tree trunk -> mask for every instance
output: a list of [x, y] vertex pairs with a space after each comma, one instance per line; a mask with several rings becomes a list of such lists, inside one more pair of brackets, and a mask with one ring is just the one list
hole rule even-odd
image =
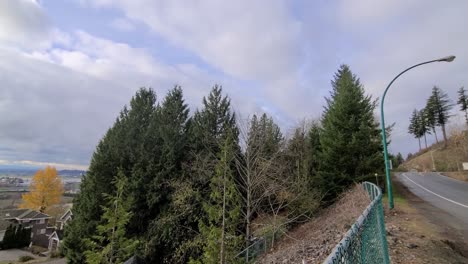
[[444, 124], [440, 127], [442, 127], [442, 129], [444, 140], [444, 147], [447, 147], [448, 143], [447, 141], [447, 137], [446, 133], [445, 124]]
[[436, 131], [435, 127], [434, 126], [433, 131], [435, 136], [436, 142], [437, 143], [439, 143]]
[[467, 125], [468, 127], [468, 110], [465, 109], [465, 117]]
[[[224, 264], [225, 262], [225, 247], [225, 228], [226, 200], [226, 168], [224, 168], [223, 181], [223, 203], [222, 216], [221, 239], [220, 258], [220, 264]], [[225, 154], [225, 160], [227, 160], [226, 153], [225, 151], [224, 156]]]
[[247, 191], [246, 210], [246, 255], [245, 260], [246, 258], [246, 263], [249, 263], [249, 249], [250, 229], [250, 218], [252, 213], [251, 210], [251, 186], [251, 182], [250, 171], [248, 171], [247, 174]]
[[419, 151], [423, 150], [421, 148], [421, 141], [419, 137], [418, 139], [419, 147]]
[[428, 148], [427, 143], [427, 141], [426, 134], [424, 134], [425, 148], [427, 149]]

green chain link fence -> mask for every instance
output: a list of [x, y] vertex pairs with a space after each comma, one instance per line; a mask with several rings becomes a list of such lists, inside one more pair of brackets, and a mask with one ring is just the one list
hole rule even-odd
[[390, 263], [387, 244], [382, 201], [382, 193], [379, 187], [372, 183], [368, 182], [364, 182], [363, 187], [371, 198], [371, 202], [362, 214], [324, 262], [324, 264], [350, 263], [357, 264], [381, 263], [388, 264]]

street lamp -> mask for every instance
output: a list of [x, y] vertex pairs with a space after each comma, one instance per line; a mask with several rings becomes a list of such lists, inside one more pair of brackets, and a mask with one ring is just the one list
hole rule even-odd
[[387, 145], [384, 116], [384, 102], [387, 91], [396, 79], [406, 72], [414, 68], [422, 65], [431, 63], [436, 62], [452, 62], [455, 58], [455, 56], [449, 56], [438, 59], [424, 62], [412, 66], [406, 69], [397, 75], [388, 85], [383, 94], [381, 101], [381, 120], [382, 140], [384, 156], [385, 167], [386, 175], [386, 181], [388, 197], [389, 206], [390, 210], [394, 208], [394, 205], [392, 189], [390, 176], [390, 172], [388, 156]]

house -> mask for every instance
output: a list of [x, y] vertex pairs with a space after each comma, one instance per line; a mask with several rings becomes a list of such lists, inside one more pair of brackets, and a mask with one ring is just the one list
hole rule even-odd
[[43, 247], [48, 247], [49, 243], [47, 233], [47, 226], [48, 222], [51, 217], [49, 215], [29, 209], [14, 209], [12, 210], [8, 210], [0, 211], [0, 236], [2, 241], [6, 229], [10, 224], [15, 226], [20, 225], [26, 228], [31, 228], [31, 244]]
[[71, 220], [73, 215], [71, 209], [68, 209], [57, 221], [57, 227], [59, 230], [63, 230], [66, 224]]
[[51, 252], [57, 251], [59, 248], [61, 240], [62, 242], [63, 236], [63, 230], [59, 230], [57, 229], [49, 236], [49, 240], [48, 251]]
[[48, 248], [49, 252], [53, 252], [57, 250], [58, 249], [63, 238], [63, 232], [64, 228], [67, 224], [72, 218], [73, 214], [72, 215], [71, 209], [69, 209], [56, 221], [57, 223], [57, 229], [54, 230], [49, 236], [49, 241]]

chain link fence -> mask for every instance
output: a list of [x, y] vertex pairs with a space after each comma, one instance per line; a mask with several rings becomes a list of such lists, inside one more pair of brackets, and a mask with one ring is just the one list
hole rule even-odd
[[257, 257], [268, 251], [272, 246], [274, 241], [278, 240], [281, 236], [281, 232], [276, 232], [278, 233], [272, 233], [267, 235], [263, 237], [257, 238], [251, 245], [240, 252], [236, 257], [237, 258], [243, 259], [246, 263], [253, 263]]
[[388, 251], [388, 246], [386, 238], [382, 200], [382, 193], [379, 187], [372, 183], [368, 182], [364, 182], [363, 187], [367, 192], [372, 201], [362, 214], [324, 262], [324, 264], [352, 263], [354, 264], [375, 263], [379, 263], [389, 264], [390, 262]]

